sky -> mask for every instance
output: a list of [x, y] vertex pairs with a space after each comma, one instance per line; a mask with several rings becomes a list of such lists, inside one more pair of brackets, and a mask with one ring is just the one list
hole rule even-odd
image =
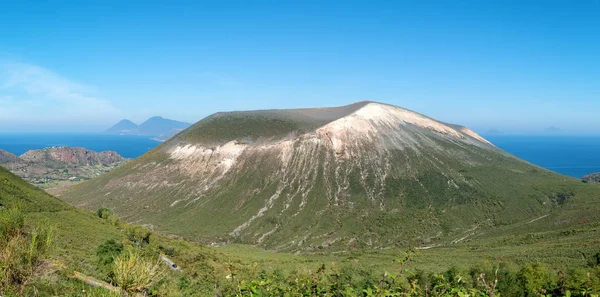
[[377, 101], [409, 108], [442, 121], [468, 126], [481, 133], [494, 129], [506, 133], [540, 133], [550, 126], [570, 134], [600, 134], [600, 0], [549, 1], [258, 1], [20, 1], [0, 0], [0, 133], [43, 132], [100, 132], [124, 117], [138, 123], [156, 115], [193, 123], [217, 111], [337, 106], [365, 100]]

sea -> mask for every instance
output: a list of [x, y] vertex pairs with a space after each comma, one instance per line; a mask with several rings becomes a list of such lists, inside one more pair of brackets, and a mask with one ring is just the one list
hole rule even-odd
[[[600, 136], [541, 136], [509, 135], [486, 135], [484, 137], [500, 148], [520, 158], [547, 169], [566, 175], [579, 178], [589, 173], [600, 172]], [[136, 158], [161, 144], [159, 142], [143, 136], [132, 136], [97, 134], [0, 134], [0, 148], [17, 155], [21, 155], [28, 150], [56, 146], [63, 146], [82, 147], [96, 151], [115, 151], [127, 158]]]
[[539, 166], [565, 175], [579, 178], [591, 173], [600, 172], [600, 136], [536, 136], [514, 135], [484, 135], [484, 137], [498, 147], [509, 153]]
[[124, 157], [129, 158], [136, 158], [161, 144], [160, 142], [153, 140], [146, 136], [117, 135], [97, 134], [31, 134], [0, 134], [0, 148], [13, 154], [20, 155], [31, 149], [37, 149], [60, 146], [81, 147], [95, 151], [115, 151]]

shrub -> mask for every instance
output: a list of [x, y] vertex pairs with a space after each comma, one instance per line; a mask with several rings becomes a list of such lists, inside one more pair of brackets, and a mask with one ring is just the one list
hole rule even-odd
[[592, 267], [600, 266], [600, 252], [598, 253], [596, 253], [588, 258], [587, 259], [587, 264], [588, 266], [594, 268]]
[[114, 214], [109, 214], [107, 218], [107, 221], [109, 221], [111, 225], [118, 227], [120, 226], [120, 222], [118, 216]]
[[129, 251], [129, 253], [116, 257], [113, 267], [113, 281], [122, 289], [126, 292], [129, 293], [143, 292], [156, 283], [162, 278], [161, 263], [159, 259], [153, 261], [142, 257], [140, 253], [136, 251]]
[[109, 277], [112, 277], [112, 266], [114, 262], [115, 258], [121, 254], [123, 250], [123, 244], [114, 239], [109, 239], [99, 245], [96, 251], [96, 254], [98, 258], [98, 265], [100, 269], [103, 273]]
[[27, 258], [28, 262], [32, 263], [36, 262], [49, 252], [52, 247], [53, 242], [52, 242], [54, 231], [53, 227], [48, 224], [41, 224], [41, 226], [37, 226], [30, 232], [29, 237], [28, 247], [27, 254]]
[[129, 240], [139, 246], [142, 247], [150, 243], [150, 236], [152, 232], [148, 229], [144, 227], [136, 225], [130, 225], [126, 227], [125, 232]]
[[167, 256], [171, 256], [169, 257], [175, 256], [175, 248], [172, 246], [162, 247], [164, 246], [159, 246], [159, 250]]
[[110, 217], [108, 216], [114, 215], [114, 213], [111, 209], [104, 207], [102, 207], [98, 209], [96, 213], [99, 218], [106, 219]]
[[529, 264], [524, 266], [519, 272], [517, 276], [517, 280], [520, 284], [520, 291], [524, 293], [525, 296], [535, 296], [544, 295], [549, 293], [553, 291], [553, 284], [556, 284], [547, 268], [541, 264], [538, 263], [534, 264]]
[[9, 238], [21, 233], [24, 226], [24, 216], [22, 212], [17, 208], [13, 208], [7, 209], [0, 210], [0, 239], [4, 242], [8, 240]]

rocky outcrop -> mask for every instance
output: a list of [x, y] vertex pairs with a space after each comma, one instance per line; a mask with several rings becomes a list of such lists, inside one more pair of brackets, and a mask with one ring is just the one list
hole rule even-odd
[[53, 168], [57, 167], [72, 166], [94, 166], [99, 165], [104, 166], [108, 166], [119, 162], [123, 162], [125, 159], [117, 153], [112, 151], [97, 152], [85, 149], [85, 148], [64, 147], [55, 147], [38, 150], [32, 150], [28, 151], [19, 157], [24, 161], [38, 164]]
[[17, 156], [9, 152], [0, 150], [0, 165], [29, 182], [40, 186], [46, 189], [59, 186], [61, 189], [73, 182], [90, 179], [110, 171], [128, 161], [116, 152], [111, 151], [97, 152], [81, 148], [66, 147], [54, 147], [28, 151], [20, 156]]
[[0, 149], [0, 164], [17, 162], [19, 160], [18, 156], [15, 155], [11, 153]]
[[583, 177], [582, 180], [585, 182], [591, 182], [600, 183], [600, 173], [591, 173], [593, 174], [589, 174]]

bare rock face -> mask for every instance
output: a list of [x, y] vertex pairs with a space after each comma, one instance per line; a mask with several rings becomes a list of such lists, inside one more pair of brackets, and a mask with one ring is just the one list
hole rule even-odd
[[549, 212], [554, 193], [546, 193], [537, 182], [562, 181], [562, 177], [509, 155], [466, 127], [444, 123], [403, 108], [374, 102], [362, 102], [342, 107], [286, 110], [273, 110], [217, 113], [202, 120], [147, 154], [106, 175], [70, 189], [62, 198], [76, 205], [96, 209], [101, 206], [109, 207], [128, 220], [152, 224], [162, 231], [186, 236], [210, 243], [221, 242], [244, 242], [281, 250], [310, 250], [315, 248], [365, 246], [375, 247], [402, 246], [466, 239], [480, 230], [521, 221]]

